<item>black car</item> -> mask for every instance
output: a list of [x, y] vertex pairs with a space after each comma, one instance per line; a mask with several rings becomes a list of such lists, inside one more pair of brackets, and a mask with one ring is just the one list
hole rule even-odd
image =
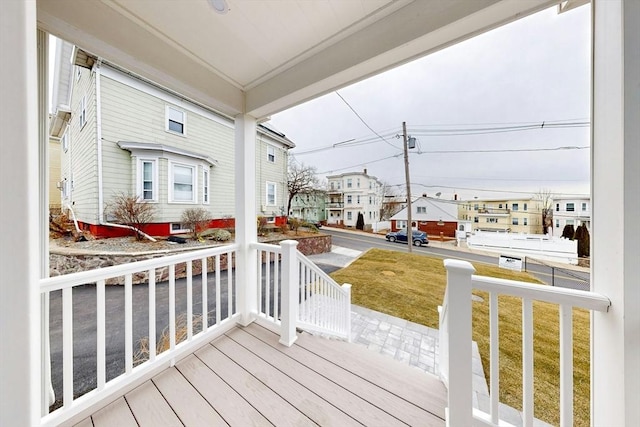
[[[391, 242], [401, 242], [406, 243], [408, 239], [407, 238], [407, 229], [403, 229], [396, 232], [390, 232], [385, 235], [386, 239]], [[416, 230], [412, 230], [412, 234], [413, 238], [412, 240], [414, 245], [417, 246], [427, 245], [429, 243], [428, 238], [425, 232]]]

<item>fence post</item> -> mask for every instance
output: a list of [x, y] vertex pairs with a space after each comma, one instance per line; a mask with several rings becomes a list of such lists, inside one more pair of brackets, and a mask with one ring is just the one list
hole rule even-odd
[[[299, 300], [299, 265], [297, 257], [297, 248], [298, 242], [291, 240], [280, 241], [282, 256], [282, 274], [281, 278], [282, 282], [281, 297], [281, 329], [279, 342], [289, 348], [297, 339], [296, 330], [296, 324], [298, 316]], [[277, 298], [276, 294], [273, 298]]]
[[445, 337], [446, 341], [448, 362], [448, 394], [447, 425], [452, 427], [472, 425], [473, 412], [472, 395], [472, 306], [471, 301], [472, 275], [475, 271], [474, 267], [468, 262], [459, 260], [445, 259], [444, 264], [447, 271], [446, 308], [448, 312], [445, 318], [447, 333]]

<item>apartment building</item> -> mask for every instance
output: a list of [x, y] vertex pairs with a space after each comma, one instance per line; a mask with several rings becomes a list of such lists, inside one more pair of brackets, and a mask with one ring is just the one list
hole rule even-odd
[[469, 221], [472, 225], [472, 231], [482, 231], [505, 232], [535, 234], [542, 234], [542, 202], [531, 198], [525, 199], [477, 199], [461, 201], [458, 207], [458, 219], [462, 221]]
[[326, 208], [328, 224], [343, 225], [355, 228], [359, 213], [363, 215], [365, 227], [370, 226], [374, 223], [379, 222], [383, 196], [383, 187], [381, 182], [375, 177], [367, 174], [367, 168], [362, 172], [351, 172], [327, 177], [328, 183]]

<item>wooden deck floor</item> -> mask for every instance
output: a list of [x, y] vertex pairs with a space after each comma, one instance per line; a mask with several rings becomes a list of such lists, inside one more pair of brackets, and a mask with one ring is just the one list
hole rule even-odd
[[236, 328], [216, 340], [81, 422], [78, 426], [226, 426], [305, 426], [309, 425], [334, 426], [443, 426], [446, 389], [437, 378], [355, 345], [338, 341], [302, 334], [291, 348], [280, 345], [276, 334], [260, 326], [253, 324], [246, 328]]

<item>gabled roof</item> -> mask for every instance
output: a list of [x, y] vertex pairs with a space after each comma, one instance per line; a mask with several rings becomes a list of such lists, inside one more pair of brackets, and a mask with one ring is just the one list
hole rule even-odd
[[[458, 221], [457, 202], [431, 198], [427, 197], [420, 197], [412, 201], [412, 221], [443, 221], [447, 222]], [[406, 207], [389, 219], [396, 220], [407, 221], [407, 209]], [[419, 206], [422, 207], [426, 207], [426, 213], [417, 213], [415, 208]]]

